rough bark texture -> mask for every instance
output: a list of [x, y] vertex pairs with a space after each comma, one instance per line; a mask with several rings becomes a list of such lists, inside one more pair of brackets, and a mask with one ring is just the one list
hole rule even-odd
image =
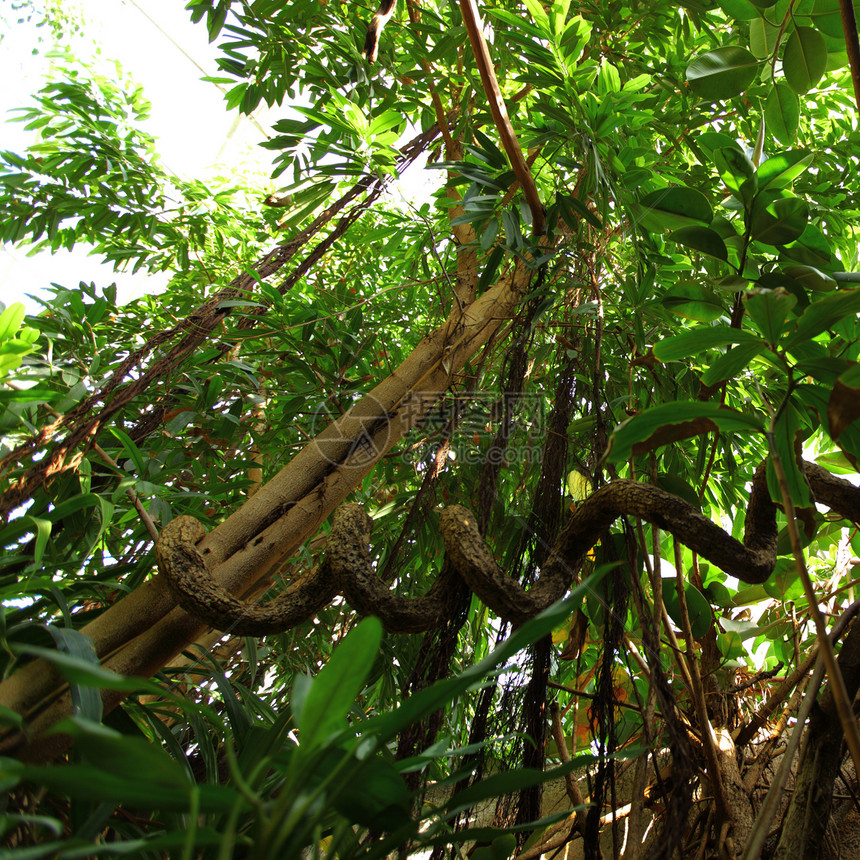
[[[206, 536], [202, 526], [191, 518], [181, 517], [164, 528], [156, 550], [160, 567], [181, 607], [219, 629], [242, 635], [261, 636], [291, 628], [315, 614], [340, 591], [358, 613], [379, 615], [389, 632], [410, 633], [427, 631], [443, 622], [450, 579], [456, 570], [472, 591], [499, 616], [515, 624], [523, 623], [565, 595], [587, 552], [597, 543], [617, 517], [627, 514], [654, 523], [730, 574], [748, 583], [763, 582], [772, 571], [776, 560], [776, 507], [768, 496], [764, 465], [757, 469], [746, 517], [744, 543], [738, 542], [685, 501], [658, 488], [633, 481], [614, 481], [583, 501], [562, 532], [537, 581], [527, 590], [500, 569], [480, 534], [476, 517], [464, 507], [453, 505], [442, 511], [441, 531], [450, 563], [425, 596], [411, 599], [392, 594], [373, 570], [368, 545], [372, 522], [358, 505], [343, 505], [335, 515], [326, 562], [271, 603], [262, 606], [238, 600], [214, 581], [196, 544]], [[807, 471], [817, 499], [855, 514], [857, 488], [811, 465]]]
[[[818, 703], [814, 706], [802, 752], [792, 799], [784, 819], [774, 860], [792, 860], [825, 856], [825, 833], [830, 817], [833, 800], [834, 784], [843, 754], [843, 732], [829, 686]], [[860, 688], [860, 625], [855, 621], [839, 653], [838, 662], [849, 696], [853, 700]]]
[[[444, 324], [426, 336], [396, 370], [304, 448], [287, 466], [239, 509], [204, 538], [197, 547], [216, 583], [237, 598], [247, 595], [303, 543], [405, 434], [414, 426], [450, 384], [452, 376], [493, 337], [518, 304], [529, 283], [532, 271], [522, 260], [503, 274], [499, 281], [468, 306], [456, 308]], [[122, 674], [149, 676], [166, 665], [206, 630], [206, 623], [178, 608], [164, 576], [147, 581], [81, 629], [91, 637], [105, 668]], [[0, 684], [0, 703], [25, 716], [31, 736], [40, 734], [72, 711], [68, 688], [45, 660], [35, 660]], [[0, 750], [11, 753], [26, 745], [41, 757], [53, 754], [46, 745], [33, 745], [22, 732], [5, 733], [0, 738]], [[106, 689], [103, 693], [105, 712], [116, 706], [122, 694]]]

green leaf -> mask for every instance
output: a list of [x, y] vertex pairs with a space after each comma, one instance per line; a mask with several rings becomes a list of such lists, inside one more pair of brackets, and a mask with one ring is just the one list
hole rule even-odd
[[836, 39], [845, 39], [839, 0], [816, 0], [811, 14], [807, 13], [814, 25], [815, 29], [827, 36]]
[[539, 0], [524, 0], [525, 5], [531, 15], [533, 20], [540, 30], [548, 36], [552, 36], [552, 31], [550, 27], [550, 20], [542, 4]]
[[333, 802], [338, 811], [350, 820], [365, 826], [389, 830], [394, 830], [408, 822], [410, 818], [411, 797], [405, 781], [392, 763], [377, 756], [365, 760], [351, 780], [337, 790]]
[[588, 754], [578, 756], [566, 764], [544, 771], [531, 768], [520, 768], [488, 776], [453, 795], [446, 804], [449, 814], [456, 810], [465, 809], [483, 801], [513, 793], [560, 778], [569, 773], [581, 769], [594, 761], [594, 757]]
[[690, 436], [718, 429], [728, 433], [765, 433], [765, 425], [759, 416], [724, 408], [713, 402], [679, 401], [672, 403], [666, 403], [650, 408], [618, 425], [610, 438], [606, 456], [609, 461], [614, 463], [626, 461], [634, 454], [634, 446], [649, 441], [661, 442], [660, 432], [679, 425], [690, 424]]
[[804, 230], [803, 234], [795, 241], [786, 245], [779, 246], [781, 254], [791, 259], [806, 265], [815, 267], [832, 265], [833, 257], [830, 245], [827, 239], [815, 225], [809, 223]]
[[601, 64], [597, 79], [598, 91], [598, 95], [605, 96], [610, 93], [616, 93], [621, 91], [621, 79], [617, 67], [605, 60]]
[[695, 283], [674, 285], [663, 299], [663, 305], [673, 313], [686, 319], [702, 322], [709, 322], [720, 318], [725, 312], [721, 298], [711, 289]]
[[804, 200], [796, 197], [780, 197], [768, 203], [760, 197], [753, 211], [750, 226], [752, 238], [763, 243], [774, 245], [785, 245], [800, 237], [804, 231], [809, 217], [808, 207]]
[[749, 0], [720, 0], [719, 5], [729, 17], [739, 21], [747, 21], [752, 20], [760, 15], [758, 8]]
[[[695, 638], [700, 638], [706, 635], [713, 622], [713, 613], [706, 597], [691, 583], [685, 581], [684, 592], [692, 633]], [[680, 629], [682, 625], [682, 616], [678, 594], [677, 580], [672, 577], [661, 578], [662, 598], [668, 614]]]
[[[856, 438], [860, 427], [857, 423], [860, 418], [860, 364], [856, 364], [844, 371], [834, 383], [828, 399], [827, 410], [827, 421], [831, 438], [837, 441], [844, 446], [847, 441], [849, 449], [853, 449], [852, 438]], [[847, 436], [842, 440], [843, 433]]]
[[[97, 653], [91, 637], [76, 630], [47, 624], [48, 630], [60, 650], [83, 663], [87, 663], [98, 673], [102, 671]], [[91, 685], [71, 683], [72, 702], [75, 715], [82, 717], [97, 724], [101, 721], [103, 713], [102, 700], [100, 691]]]
[[67, 717], [54, 726], [53, 732], [68, 734], [73, 738], [76, 750], [81, 754], [86, 762], [99, 769], [111, 773], [133, 776], [145, 774], [147, 784], [153, 789], [164, 788], [188, 789], [194, 784], [187, 770], [160, 746], [142, 737], [124, 735], [104, 725], [79, 717]]
[[398, 708], [369, 720], [364, 724], [366, 733], [376, 733], [383, 742], [387, 742], [406, 726], [417, 721], [457, 698], [473, 685], [484, 681], [519, 652], [540, 638], [550, 633], [564, 621], [569, 619], [571, 613], [580, 607], [585, 596], [596, 588], [607, 571], [603, 570], [594, 573], [572, 589], [567, 597], [557, 602], [521, 626], [506, 640], [495, 648], [490, 654], [455, 677], [438, 681], [429, 687], [406, 699]]
[[361, 621], [335, 649], [331, 657], [314, 680], [301, 711], [301, 718], [296, 714], [302, 748], [309, 749], [321, 743], [325, 738], [346, 727], [346, 717], [370, 672], [382, 639], [382, 625], [378, 618], [370, 617]]
[[775, 49], [779, 33], [779, 27], [767, 22], [765, 18], [758, 16], [750, 21], [750, 50], [759, 60], [765, 60], [769, 58]]
[[860, 289], [856, 290], [841, 290], [827, 295], [809, 305], [797, 321], [794, 331], [786, 338], [785, 343], [786, 348], [796, 345], [805, 343], [836, 324], [843, 318], [851, 318], [860, 313]]
[[717, 633], [717, 645], [723, 658], [727, 661], [738, 661], [743, 659], [746, 653], [740, 635], [732, 630], [727, 633]]
[[794, 559], [778, 558], [775, 565], [773, 573], [763, 585], [768, 595], [782, 602], [803, 600], [805, 591]]
[[758, 72], [759, 62], [753, 54], [746, 50], [735, 46], [726, 46], [698, 57], [689, 64], [686, 75], [693, 91], [702, 97], [712, 101], [727, 99], [740, 94], [753, 82]]
[[110, 427], [110, 431], [120, 443], [124, 451], [134, 465], [137, 473], [141, 477], [147, 474], [147, 472], [142, 453], [129, 436], [124, 431], [117, 427]]
[[744, 369], [748, 367], [751, 361], [765, 349], [765, 344], [758, 343], [744, 343], [732, 348], [713, 362], [702, 375], [701, 380], [703, 385], [710, 387], [717, 385], [725, 380], [734, 378]]
[[698, 327], [674, 336], [665, 338], [657, 343], [653, 349], [655, 357], [664, 362], [690, 358], [710, 348], [726, 346], [730, 344], [745, 343], [763, 347], [760, 339], [753, 333], [725, 325]]
[[664, 473], [657, 474], [657, 486], [666, 491], [683, 499], [696, 509], [701, 511], [701, 503], [695, 490], [684, 480], [678, 476]]
[[381, 134], [401, 125], [405, 121], [403, 115], [397, 111], [389, 108], [373, 118], [370, 124], [368, 132], [371, 136]]
[[22, 303], [16, 302], [5, 309], [0, 315], [0, 342], [13, 338], [20, 327], [26, 315], [26, 308]]
[[804, 94], [815, 85], [823, 76], [827, 63], [827, 49], [824, 39], [818, 31], [809, 27], [797, 27], [788, 39], [783, 58], [783, 71], [790, 87], [798, 94]]
[[63, 677], [71, 683], [86, 686], [125, 691], [147, 690], [151, 692], [161, 690], [154, 683], [143, 678], [125, 677], [104, 668], [85, 659], [64, 652], [22, 643], [15, 643], [11, 645], [13, 652], [44, 659], [51, 663]]
[[783, 267], [783, 273], [799, 284], [807, 289], [817, 291], [828, 292], [836, 288], [837, 282], [833, 277], [813, 266], [807, 265], [797, 265]]
[[728, 254], [725, 243], [717, 232], [707, 227], [697, 226], [690, 226], [681, 228], [669, 234], [668, 238], [685, 246], [721, 260], [727, 260]]
[[735, 140], [731, 137], [723, 133], [719, 132], [708, 131], [700, 134], [695, 138], [695, 143], [709, 154], [712, 158], [715, 151], [724, 148], [734, 148], [743, 153], [743, 147]]
[[788, 315], [797, 302], [796, 297], [783, 290], [757, 290], [746, 295], [745, 299], [746, 309], [751, 319], [768, 343], [775, 346], [778, 342], [784, 328]]
[[[809, 488], [799, 463], [801, 452], [801, 436], [800, 423], [796, 412], [790, 406], [781, 411], [777, 419], [771, 440], [772, 452], [778, 454], [784, 470], [789, 494], [796, 508], [810, 507], [812, 503]], [[772, 498], [779, 500], [782, 496], [771, 457], [767, 464], [768, 487]]]
[[713, 154], [714, 161], [721, 178], [731, 192], [747, 203], [751, 201], [757, 190], [756, 170], [750, 158], [736, 147], [717, 148]]
[[681, 186], [676, 186], [649, 193], [640, 203], [640, 223], [646, 230], [657, 231], [667, 228], [677, 230], [686, 226], [707, 225], [712, 221], [713, 214], [710, 204], [702, 193], [696, 190]]
[[[142, 772], [148, 778], [141, 778], [141, 772], [130, 770], [128, 764], [121, 764], [112, 772], [91, 765], [49, 766], [25, 765], [22, 777], [38, 786], [74, 799], [112, 804], [122, 804], [132, 808], [188, 811], [191, 806], [191, 791], [187, 788], [162, 785], [150, 780], [146, 771]], [[199, 786], [201, 811], [229, 812], [237, 801], [237, 791], [226, 786], [214, 785]]]
[[803, 173], [813, 160], [813, 154], [804, 148], [779, 154], [769, 158], [757, 169], [759, 189], [763, 190], [768, 187], [776, 189], [787, 187], [796, 178]]

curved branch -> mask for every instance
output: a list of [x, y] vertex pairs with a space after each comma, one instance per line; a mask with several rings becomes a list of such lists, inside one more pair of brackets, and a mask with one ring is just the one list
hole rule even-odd
[[[745, 519], [745, 532], [742, 544], [682, 499], [656, 487], [629, 480], [614, 481], [596, 492], [581, 504], [562, 530], [550, 557], [544, 565], [538, 580], [527, 590], [501, 571], [481, 538], [474, 517], [467, 509], [457, 506], [448, 507], [442, 514], [442, 532], [449, 555], [461, 575], [481, 600], [500, 616], [513, 623], [522, 623], [564, 595], [590, 549], [603, 537], [617, 517], [624, 515], [636, 516], [669, 532], [692, 550], [743, 582], [753, 584], [765, 582], [775, 566], [777, 541], [776, 506], [770, 498], [766, 482], [765, 462], [756, 470]], [[814, 464], [804, 462], [803, 467], [816, 501], [860, 524], [860, 489]]]
[[187, 612], [205, 621], [216, 629], [236, 635], [261, 636], [285, 631], [308, 619], [330, 603], [338, 592], [325, 563], [316, 567], [272, 601], [263, 605], [239, 600], [214, 581], [196, 544], [205, 537], [206, 532], [202, 525], [191, 517], [183, 516], [168, 523], [162, 531], [155, 549], [159, 569], [164, 576], [178, 604]]
[[572, 581], [572, 574], [566, 578], [560, 570], [542, 572], [540, 578], [527, 590], [500, 570], [479, 532], [477, 520], [469, 510], [459, 505], [452, 505], [443, 510], [441, 518], [441, 531], [448, 555], [458, 572], [477, 596], [499, 616], [515, 624], [523, 623], [563, 596]]
[[[324, 562], [268, 604], [257, 605], [239, 600], [214, 582], [196, 545], [206, 534], [201, 524], [187, 516], [173, 521], [163, 530], [155, 551], [159, 565], [181, 607], [217, 628], [241, 635], [261, 636], [291, 628], [320, 610], [340, 591], [355, 612], [379, 616], [388, 632], [417, 634], [444, 623], [459, 576], [494, 613], [514, 624], [522, 624], [563, 596], [588, 553], [620, 515], [636, 516], [659, 527], [726, 572], [747, 583], [763, 583], [775, 568], [777, 542], [776, 506], [769, 497], [764, 462], [756, 469], [745, 519], [745, 532], [742, 544], [684, 500], [653, 486], [630, 480], [617, 480], [598, 490], [578, 507], [558, 536], [556, 544], [537, 581], [527, 590], [500, 569], [480, 534], [474, 514], [460, 505], [449, 506], [441, 514], [441, 530], [447, 561], [426, 595], [414, 599], [395, 595], [375, 573], [369, 548], [372, 520], [358, 504], [343, 504], [335, 513]], [[802, 464], [816, 501], [860, 523], [860, 489], [813, 464]]]
[[416, 598], [408, 598], [393, 594], [388, 587], [374, 572], [368, 545], [372, 521], [360, 505], [352, 503], [343, 505], [335, 513], [332, 532], [338, 531], [350, 535], [349, 540], [339, 540], [328, 550], [327, 561], [345, 598], [353, 609], [360, 613], [379, 617], [388, 633], [413, 633], [424, 632], [438, 626], [449, 618], [450, 597], [457, 575], [451, 565], [446, 563], [426, 594]]
[[426, 595], [416, 598], [406, 598], [391, 593], [388, 587], [374, 572], [368, 547], [372, 521], [359, 504], [344, 504], [336, 511], [327, 543], [325, 561], [272, 601], [260, 604], [239, 600], [214, 581], [196, 544], [206, 535], [205, 529], [198, 521], [186, 516], [175, 519], [162, 530], [156, 549], [158, 565], [179, 605], [189, 613], [204, 620], [215, 628], [235, 635], [262, 636], [285, 631], [306, 620], [327, 605], [340, 590], [353, 609], [360, 613], [378, 615], [388, 633], [417, 633], [432, 629], [447, 620], [457, 575], [449, 564], [445, 564]]
[[756, 470], [746, 514], [743, 542], [738, 541], [684, 500], [659, 488], [630, 480], [619, 480], [602, 487], [580, 505], [563, 529], [550, 562], [550, 566], [569, 565], [577, 569], [587, 553], [608, 530], [618, 516], [626, 515], [638, 517], [672, 534], [682, 543], [726, 572], [746, 583], [760, 583], [765, 581], [772, 571], [775, 563], [777, 542], [776, 507], [770, 498], [766, 483], [765, 466], [763, 462]]

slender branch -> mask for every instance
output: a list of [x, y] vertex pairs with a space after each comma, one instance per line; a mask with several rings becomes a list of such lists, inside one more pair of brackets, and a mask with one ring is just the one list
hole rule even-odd
[[[585, 834], [586, 818], [585, 801], [577, 779], [572, 772], [565, 774], [566, 791], [573, 806], [582, 808], [576, 809], [576, 828], [580, 833]], [[559, 756], [563, 764], [569, 763], [571, 759], [562, 727], [558, 702], [553, 702], [550, 709], [552, 734], [557, 746]]]
[[515, 175], [521, 185], [532, 215], [533, 235], [538, 236], [545, 234], [545, 215], [534, 180], [527, 166], [513, 129], [493, 67], [489, 51], [481, 26], [475, 0], [460, 0], [460, 6], [466, 29], [468, 33], [492, 116]]
[[799, 713], [796, 723], [778, 770], [772, 781], [767, 795], [754, 824], [746, 849], [743, 860], [758, 860], [770, 829], [770, 825], [779, 808], [785, 783], [790, 773], [806, 722], [808, 718], [824, 675], [823, 661], [819, 660]]
[[852, 0], [840, 0], [840, 8], [852, 81], [855, 95], [855, 101], [860, 113], [860, 41], [854, 8]]

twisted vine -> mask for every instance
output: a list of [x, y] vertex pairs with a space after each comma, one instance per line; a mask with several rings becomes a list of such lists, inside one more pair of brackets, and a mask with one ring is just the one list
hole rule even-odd
[[[764, 463], [756, 471], [747, 509], [743, 542], [737, 540], [682, 499], [656, 487], [629, 480], [612, 481], [583, 502], [565, 524], [536, 582], [527, 590], [500, 569], [479, 532], [475, 515], [459, 504], [443, 509], [440, 526], [446, 561], [427, 594], [412, 599], [397, 595], [375, 574], [369, 549], [372, 520], [358, 504], [343, 504], [335, 513], [324, 561], [268, 604], [255, 604], [237, 599], [213, 580], [196, 545], [206, 535], [202, 525], [191, 517], [179, 517], [164, 528], [156, 546], [157, 563], [180, 607], [216, 628], [239, 635], [262, 636], [287, 630], [317, 613], [340, 593], [358, 613], [378, 615], [389, 632], [416, 633], [434, 628], [446, 620], [454, 578], [461, 577], [475, 594], [500, 617], [519, 625], [565, 595], [587, 554], [620, 515], [636, 516], [670, 533], [696, 553], [745, 583], [763, 583], [775, 568], [777, 541], [776, 506], [768, 494]], [[804, 472], [816, 502], [860, 525], [860, 489], [814, 464], [803, 463]]]

